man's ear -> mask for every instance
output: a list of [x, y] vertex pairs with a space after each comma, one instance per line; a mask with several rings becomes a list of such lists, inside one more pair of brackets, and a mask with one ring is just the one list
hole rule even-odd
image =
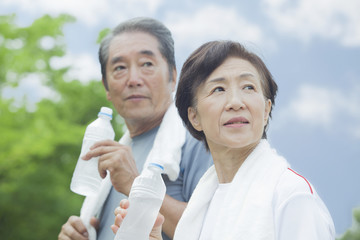
[[108, 87], [106, 87], [105, 79], [103, 77], [102, 79], [102, 83], [104, 87], [106, 92], [106, 96], [108, 101], [111, 101], [111, 97], [108, 90]]
[[192, 108], [194, 107], [189, 107], [188, 110], [188, 118], [193, 127], [198, 131], [202, 131], [202, 128], [199, 120], [198, 118], [200, 117], [198, 117], [196, 109]]
[[106, 96], [108, 101], [109, 101], [113, 100], [111, 98], [111, 96], [109, 92], [109, 91], [106, 90]]
[[175, 68], [173, 68], [172, 75], [172, 80], [171, 84], [172, 92], [174, 92], [176, 88], [177, 76], [177, 72]]

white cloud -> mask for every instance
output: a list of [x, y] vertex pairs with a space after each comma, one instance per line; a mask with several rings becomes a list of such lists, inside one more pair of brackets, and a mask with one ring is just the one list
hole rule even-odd
[[44, 98], [49, 99], [56, 101], [60, 99], [60, 96], [54, 91], [48, 87], [42, 84], [46, 80], [46, 76], [41, 74], [36, 73], [32, 73], [28, 74], [21, 79], [17, 87], [13, 87], [7, 86], [3, 88], [1, 92], [3, 97], [7, 99], [14, 99], [14, 104], [13, 102], [15, 108], [20, 107], [25, 103], [26, 106], [29, 111], [35, 111], [37, 102]]
[[[44, 85], [43, 83], [48, 81], [47, 77], [43, 74], [37, 73], [30, 73], [21, 78], [17, 87], [5, 86], [1, 91], [2, 96], [7, 99], [15, 99], [14, 106], [16, 108], [21, 106], [25, 103], [28, 110], [31, 111], [36, 111], [36, 103], [45, 98], [56, 101], [60, 99], [60, 96], [50, 88]], [[83, 54], [75, 55], [70, 53], [62, 57], [53, 57], [50, 61], [51, 68], [58, 69], [67, 67], [71, 67], [64, 77], [66, 79], [70, 81], [73, 80], [78, 80], [84, 83], [94, 80], [101, 80], [100, 67], [95, 58], [88, 54]], [[9, 83], [16, 81], [17, 76], [15, 73], [9, 72], [6, 78]], [[36, 64], [41, 67], [44, 63], [40, 62]]]
[[0, 6], [7, 7], [16, 7], [18, 14], [22, 12], [33, 15], [37, 18], [45, 14], [56, 15], [62, 13], [66, 13], [76, 17], [78, 21], [82, 22], [88, 26], [94, 26], [100, 23], [100, 21], [106, 20], [110, 21], [119, 17], [126, 18], [130, 17], [131, 14], [140, 14], [140, 15], [152, 13], [156, 11], [162, 3], [163, 0], [134, 0], [130, 1], [126, 0], [105, 0], [101, 1], [97, 0], [51, 0], [53, 1], [45, 0], [1, 0]]
[[64, 57], [53, 57], [50, 61], [51, 68], [58, 69], [66, 67], [71, 67], [69, 71], [66, 75], [65, 78], [69, 80], [78, 80], [85, 83], [94, 80], [100, 80], [101, 78], [100, 64], [98, 63], [96, 58], [92, 55], [86, 53], [78, 54], [67, 53]]
[[102, 13], [105, 9], [105, 5], [103, 1], [91, 0], [78, 0], [74, 1], [70, 0], [56, 0], [52, 1], [42, 0], [5, 0], [1, 5], [10, 6], [15, 6], [21, 11], [25, 11], [29, 14], [34, 14], [39, 16], [46, 14], [56, 15], [62, 13], [67, 13], [73, 15], [81, 21], [85, 22], [91, 25], [95, 24], [98, 20], [96, 16]]
[[232, 40], [244, 42], [250, 45], [254, 44], [258, 47], [265, 43], [263, 34], [261, 28], [254, 24], [249, 22], [238, 14], [234, 8], [228, 8], [216, 5], [206, 5], [197, 12], [185, 13], [178, 13], [174, 12], [168, 13], [165, 23], [172, 32], [177, 46], [184, 47], [193, 50], [205, 42], [212, 40]]
[[40, 39], [40, 45], [42, 49], [47, 50], [53, 49], [55, 46], [56, 42], [54, 38], [49, 36], [45, 36]]
[[359, 12], [360, 6], [360, 1], [356, 0], [348, 0], [344, 1], [338, 0], [300, 0], [296, 1], [288, 0], [263, 0], [263, 6], [265, 11], [273, 21], [279, 31], [299, 38], [304, 41], [309, 41], [316, 37], [320, 37], [330, 39], [334, 39], [338, 41], [344, 46], [356, 47], [360, 46], [360, 16]]
[[345, 129], [348, 133], [357, 138], [360, 138], [360, 86], [349, 89], [345, 94], [337, 89], [330, 89], [322, 87], [306, 84], [299, 87], [298, 91], [288, 105], [281, 111], [280, 116], [283, 121], [287, 120], [293, 123], [313, 126], [322, 128], [326, 130], [340, 129]]
[[306, 85], [299, 88], [296, 100], [292, 101], [289, 106], [290, 110], [299, 121], [305, 122], [309, 124], [327, 126], [331, 125], [332, 117], [334, 114], [334, 107], [336, 104], [339, 97], [336, 92], [332, 92], [326, 89], [314, 87], [315, 86]]

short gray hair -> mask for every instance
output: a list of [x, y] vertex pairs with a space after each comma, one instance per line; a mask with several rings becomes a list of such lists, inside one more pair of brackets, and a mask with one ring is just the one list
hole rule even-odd
[[176, 67], [174, 52], [174, 41], [171, 34], [170, 30], [163, 24], [155, 19], [143, 17], [137, 17], [124, 22], [115, 27], [101, 42], [99, 50], [99, 58], [101, 69], [102, 76], [106, 90], [108, 90], [108, 86], [106, 76], [106, 67], [109, 56], [109, 50], [110, 44], [114, 37], [123, 33], [128, 32], [142, 32], [147, 33], [153, 36], [158, 40], [159, 44], [159, 50], [168, 63], [169, 73], [169, 80], [172, 81], [173, 71]]

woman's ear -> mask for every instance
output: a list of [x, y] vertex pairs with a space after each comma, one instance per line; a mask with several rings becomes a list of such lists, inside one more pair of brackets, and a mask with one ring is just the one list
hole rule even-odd
[[188, 110], [188, 118], [193, 127], [198, 131], [202, 131], [202, 128], [199, 120], [198, 118], [200, 117], [198, 117], [196, 109], [192, 107], [189, 107]]
[[264, 121], [264, 126], [266, 126], [268, 122], [269, 117], [271, 109], [272, 103], [270, 99], [267, 99], [265, 102], [265, 106]]

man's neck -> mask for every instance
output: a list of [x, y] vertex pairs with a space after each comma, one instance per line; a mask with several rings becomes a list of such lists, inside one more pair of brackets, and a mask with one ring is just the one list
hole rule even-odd
[[150, 120], [149, 119], [140, 121], [125, 121], [130, 134], [131, 139], [132, 138], [140, 135], [151, 130], [152, 129], [160, 125], [163, 119], [164, 115], [163, 115], [159, 118], [158, 118]]

